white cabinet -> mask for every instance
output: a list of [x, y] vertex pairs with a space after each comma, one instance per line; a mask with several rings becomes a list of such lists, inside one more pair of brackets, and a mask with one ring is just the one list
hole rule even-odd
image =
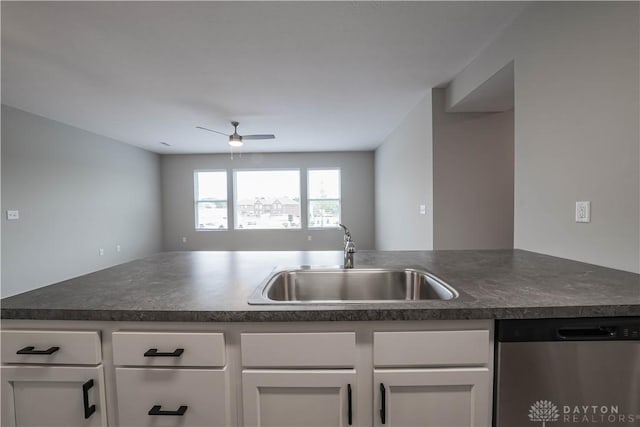
[[476, 330], [447, 330], [374, 332], [374, 342], [373, 346], [374, 366], [379, 367], [448, 366], [485, 366], [489, 363], [491, 354], [490, 341], [490, 334], [488, 329], [480, 329]]
[[[253, 323], [107, 322], [2, 320], [1, 427], [87, 427], [289, 427], [340, 427], [344, 426], [375, 427], [487, 427], [491, 424], [493, 351], [493, 323], [488, 320], [362, 322], [275, 322]], [[85, 419], [85, 407], [96, 409]], [[384, 411], [384, 425], [380, 417], [382, 407]]]
[[9, 364], [86, 365], [96, 365], [102, 362], [100, 334], [96, 331], [63, 331], [41, 330], [3, 330], [1, 334], [2, 352], [2, 364]]
[[[2, 352], [1, 383], [0, 387], [2, 410], [1, 423], [3, 427], [94, 427], [107, 426], [105, 390], [103, 368], [101, 364], [100, 342], [98, 333], [94, 331], [34, 331], [16, 330], [14, 331], [2, 331]], [[70, 366], [82, 364], [86, 366]]]
[[228, 372], [226, 365], [224, 334], [218, 333], [127, 331], [118, 331], [112, 333], [115, 371], [119, 427], [225, 427], [233, 425], [229, 401]]
[[227, 373], [225, 369], [186, 369], [134, 368], [116, 368], [116, 377], [119, 413], [119, 425], [141, 427], [149, 426], [158, 427], [172, 426], [189, 427], [226, 427], [228, 423], [226, 377]]
[[220, 367], [225, 366], [225, 347], [224, 334], [220, 333], [186, 332], [119, 331], [112, 334], [114, 353], [114, 365], [119, 366], [150, 366], [196, 367], [201, 366]]
[[2, 374], [2, 427], [93, 427], [106, 426], [105, 397], [102, 367], [57, 367], [35, 366], [3, 366], [1, 370]]
[[241, 338], [242, 364], [245, 367], [298, 368], [350, 368], [356, 365], [356, 334], [352, 332], [310, 332], [304, 333], [286, 332], [284, 333], [242, 333]]
[[[492, 347], [490, 329], [486, 328], [455, 330], [372, 331], [368, 328], [359, 329], [360, 342], [352, 332], [274, 333], [248, 333], [241, 336], [243, 369], [242, 377], [244, 426], [289, 426], [334, 426], [357, 425], [407, 427], [489, 427], [491, 417], [491, 373]], [[370, 412], [371, 416], [357, 413], [364, 409]]]
[[489, 329], [474, 330], [418, 331], [394, 332], [374, 332], [374, 426], [405, 427], [488, 427], [491, 422], [491, 371], [489, 365], [491, 359], [491, 341]]
[[355, 424], [354, 401], [356, 397], [356, 341], [354, 332], [318, 332], [302, 333], [288, 332], [284, 333], [246, 333], [241, 336], [242, 360], [243, 368], [242, 377], [244, 426], [261, 427], [331, 427], [341, 427]]
[[336, 370], [246, 370], [242, 373], [244, 426], [277, 427], [321, 427], [354, 425], [355, 419], [353, 410], [356, 393], [355, 387], [356, 375], [354, 369]]
[[427, 427], [477, 427], [489, 425], [491, 405], [490, 400], [490, 376], [487, 368], [445, 368], [443, 369], [375, 369], [374, 376], [375, 426], [404, 427], [422, 426]]

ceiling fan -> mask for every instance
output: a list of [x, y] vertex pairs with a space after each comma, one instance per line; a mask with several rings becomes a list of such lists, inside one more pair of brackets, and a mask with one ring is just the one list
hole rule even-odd
[[243, 146], [243, 141], [248, 140], [262, 140], [275, 139], [275, 135], [271, 134], [263, 134], [245, 135], [241, 135], [237, 133], [237, 129], [239, 122], [235, 121], [231, 121], [231, 125], [234, 127], [234, 131], [232, 134], [228, 134], [207, 128], [200, 126], [196, 126], [196, 128], [223, 135], [228, 136], [229, 140], [229, 145], [233, 147], [239, 147]]

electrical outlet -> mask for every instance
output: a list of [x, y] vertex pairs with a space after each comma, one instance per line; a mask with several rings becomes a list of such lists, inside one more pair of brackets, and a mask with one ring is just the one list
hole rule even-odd
[[420, 204], [419, 207], [419, 211], [420, 215], [426, 215], [426, 205], [424, 204]]
[[105, 252], [106, 251], [102, 248], [99, 249], [99, 254], [100, 256], [104, 256]]
[[312, 241], [312, 236], [310, 235], [308, 235], [307, 238], [308, 241]]
[[182, 237], [182, 243], [186, 243], [187, 241], [187, 237]]
[[6, 213], [7, 220], [18, 220], [19, 218], [19, 211], [17, 210], [7, 210]]
[[577, 201], [576, 203], [575, 218], [576, 223], [590, 223], [590, 201]]
[[116, 245], [116, 252], [121, 252], [121, 245], [117, 244], [119, 245]]

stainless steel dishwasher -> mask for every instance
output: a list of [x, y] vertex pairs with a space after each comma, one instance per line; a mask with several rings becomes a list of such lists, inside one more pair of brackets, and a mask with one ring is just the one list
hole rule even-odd
[[640, 426], [640, 317], [611, 318], [522, 320], [500, 320], [497, 325], [497, 345], [494, 423], [495, 427], [583, 427], [588, 426], [595, 427]]

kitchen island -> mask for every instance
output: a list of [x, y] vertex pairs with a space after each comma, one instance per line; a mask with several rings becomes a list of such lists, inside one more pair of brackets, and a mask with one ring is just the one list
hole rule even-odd
[[395, 303], [280, 305], [249, 305], [246, 300], [275, 267], [289, 267], [302, 265], [323, 266], [342, 264], [341, 251], [294, 252], [173, 252], [161, 253], [1, 300], [1, 316], [5, 319], [213, 322], [318, 321], [547, 318], [566, 317], [639, 316], [640, 312], [640, 275], [520, 250], [471, 251], [360, 251], [355, 256], [356, 267], [384, 267], [389, 266], [416, 267], [430, 271], [460, 292], [460, 298], [446, 301], [432, 300]]
[[[494, 379], [495, 319], [640, 316], [640, 275], [518, 250], [489, 251], [359, 251], [355, 258], [355, 267], [407, 267], [428, 270], [461, 293], [457, 299], [376, 303], [249, 305], [248, 298], [276, 267], [337, 266], [342, 262], [343, 252], [173, 252], [161, 253], [8, 298], [2, 299], [2, 426], [38, 425], [148, 427], [161, 425], [238, 427], [247, 426], [434, 426], [487, 427], [491, 425]], [[528, 424], [526, 409], [522, 411], [522, 425]]]

